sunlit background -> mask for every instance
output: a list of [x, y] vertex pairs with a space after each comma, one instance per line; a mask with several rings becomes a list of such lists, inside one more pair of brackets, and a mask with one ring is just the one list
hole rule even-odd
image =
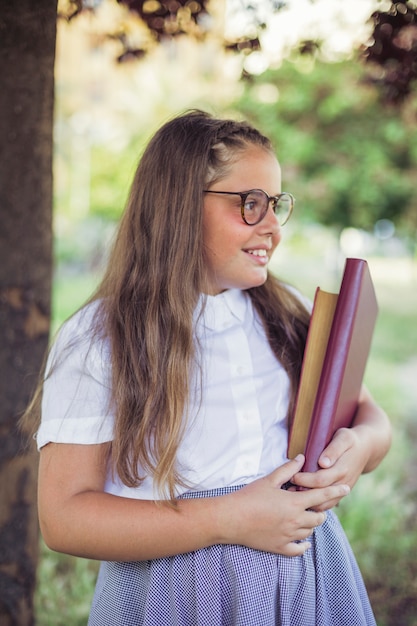
[[[54, 171], [55, 189], [54, 224], [55, 236], [54, 329], [83, 302], [97, 282], [140, 155], [152, 133], [171, 116], [190, 108], [202, 108], [216, 114], [247, 118], [272, 138], [283, 169], [283, 188], [296, 196], [296, 213], [285, 228], [284, 240], [273, 258], [272, 270], [313, 297], [316, 286], [337, 291], [345, 256], [361, 256], [369, 260], [381, 309], [366, 375], [367, 385], [392, 417], [395, 433], [393, 449], [378, 471], [362, 479], [339, 512], [364, 574], [380, 626], [417, 624], [416, 503], [417, 488], [415, 450], [417, 435], [417, 269], [416, 257], [417, 197], [417, 98], [414, 93], [400, 108], [382, 103], [359, 51], [369, 43], [373, 27], [368, 17], [382, 3], [370, 0], [293, 0], [272, 16], [269, 3], [255, 2], [249, 13], [239, 0], [213, 0], [209, 23], [210, 35], [200, 44], [184, 37], [157, 45], [143, 58], [117, 63], [122, 50], [119, 38], [106, 36], [123, 32], [133, 47], [142, 45], [148, 35], [127, 10], [114, 2], [96, 2], [96, 14], [83, 14], [69, 22], [59, 19], [56, 66], [55, 151]], [[96, 564], [51, 554], [44, 548], [40, 570], [37, 598], [38, 626], [85, 624], [93, 589]], [[266, 22], [260, 36], [261, 49], [246, 55], [224, 50], [222, 39], [255, 34], [254, 22]]]

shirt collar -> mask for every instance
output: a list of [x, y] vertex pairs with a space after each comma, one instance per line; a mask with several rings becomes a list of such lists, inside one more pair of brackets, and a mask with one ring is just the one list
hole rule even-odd
[[204, 327], [209, 330], [216, 331], [226, 330], [234, 325], [243, 323], [244, 321], [248, 305], [248, 296], [244, 291], [237, 289], [229, 289], [215, 296], [207, 295], [201, 295], [200, 302], [199, 312], [203, 307], [203, 311], [201, 320]]

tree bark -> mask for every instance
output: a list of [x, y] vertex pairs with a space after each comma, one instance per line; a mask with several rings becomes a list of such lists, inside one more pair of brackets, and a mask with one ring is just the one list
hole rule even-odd
[[33, 607], [38, 545], [38, 528], [36, 506], [37, 455], [33, 445], [27, 447], [24, 435], [20, 433], [17, 423], [33, 391], [47, 345], [49, 332], [52, 261], [52, 180], [54, 72], [57, 0], [22, 0], [15, 2], [0, 0], [0, 313], [0, 623], [4, 626], [26, 626], [34, 623]]

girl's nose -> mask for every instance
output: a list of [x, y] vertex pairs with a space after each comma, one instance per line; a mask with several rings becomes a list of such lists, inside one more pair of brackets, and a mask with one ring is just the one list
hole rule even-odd
[[280, 225], [277, 217], [273, 209], [272, 200], [269, 203], [268, 209], [265, 216], [257, 226], [259, 228], [259, 232], [266, 233], [274, 235], [280, 232]]

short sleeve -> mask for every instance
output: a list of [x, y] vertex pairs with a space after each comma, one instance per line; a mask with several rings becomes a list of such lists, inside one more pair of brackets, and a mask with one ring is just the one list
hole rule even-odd
[[47, 365], [43, 391], [41, 424], [36, 437], [38, 449], [50, 442], [81, 444], [96, 444], [113, 440], [113, 428], [114, 420], [109, 408], [110, 392], [110, 365], [109, 350], [107, 342], [96, 338], [92, 340], [91, 329], [95, 306], [93, 303], [80, 311], [64, 324], [50, 352]]

